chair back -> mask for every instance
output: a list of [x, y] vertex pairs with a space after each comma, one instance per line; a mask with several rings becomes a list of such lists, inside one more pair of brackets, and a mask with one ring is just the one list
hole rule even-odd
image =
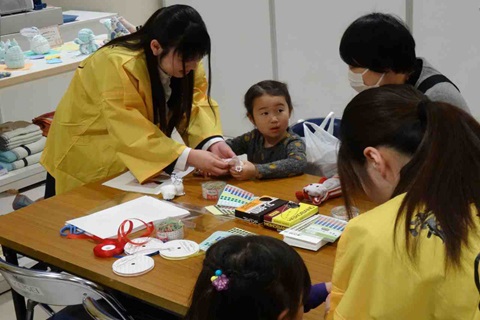
[[[298, 135], [302, 137], [304, 137], [304, 130], [303, 123], [306, 122], [311, 122], [315, 124], [319, 125], [323, 122], [325, 118], [311, 118], [303, 121], [301, 121], [291, 126], [291, 130]], [[334, 119], [333, 135], [337, 138], [339, 138], [340, 130], [341, 119]], [[327, 123], [327, 128], [330, 124], [330, 119]]]
[[121, 319], [129, 319], [121, 305], [117, 302], [115, 298], [103, 291], [101, 287], [90, 281], [69, 274], [35, 270], [18, 267], [5, 261], [0, 258], [0, 272], [14, 291], [32, 301], [42, 304], [62, 306], [67, 306], [84, 304], [85, 299], [88, 297], [95, 300], [104, 299], [111, 308], [120, 315]]

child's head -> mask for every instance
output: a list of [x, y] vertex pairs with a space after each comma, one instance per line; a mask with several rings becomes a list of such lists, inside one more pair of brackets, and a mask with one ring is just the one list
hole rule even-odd
[[[209, 320], [236, 319], [301, 319], [303, 312], [303, 304], [307, 300], [311, 284], [310, 277], [304, 262], [297, 252], [284, 242], [274, 238], [263, 236], [231, 236], [216, 243], [207, 251], [202, 270], [199, 276], [193, 293], [191, 306], [185, 319]], [[222, 274], [228, 279], [228, 284], [225, 290], [210, 279], [215, 275], [217, 270], [221, 270]]]
[[247, 115], [250, 120], [264, 136], [274, 138], [283, 136], [288, 128], [288, 122], [293, 108], [289, 92], [286, 84], [272, 80], [264, 80], [250, 87], [246, 93], [244, 99], [244, 103], [247, 110]]

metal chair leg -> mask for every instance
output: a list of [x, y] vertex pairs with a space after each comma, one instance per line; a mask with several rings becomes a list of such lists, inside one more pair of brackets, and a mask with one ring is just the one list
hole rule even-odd
[[[25, 319], [26, 315], [25, 301], [24, 297], [19, 294], [14, 290], [11, 290], [12, 298], [14, 305], [17, 320], [20, 320]], [[5, 258], [6, 261], [17, 266], [18, 266], [17, 252], [7, 247], [3, 246], [2, 247], [2, 248]]]
[[51, 317], [55, 315], [55, 311], [48, 305], [44, 304], [39, 304], [40, 307], [47, 313], [49, 317]]
[[34, 312], [34, 310], [35, 306], [39, 303], [29, 300], [27, 300], [27, 305], [26, 320], [33, 320]]

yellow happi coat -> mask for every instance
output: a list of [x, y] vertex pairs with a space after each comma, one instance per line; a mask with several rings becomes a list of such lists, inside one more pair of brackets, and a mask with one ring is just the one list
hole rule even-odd
[[[400, 220], [395, 247], [393, 240], [395, 219], [404, 195], [400, 195], [378, 207], [351, 220], [341, 237], [337, 250], [332, 282], [331, 307], [327, 319], [349, 319], [362, 320], [367, 319], [390, 320], [427, 320], [432, 319], [457, 320], [479, 320], [479, 293], [474, 282], [474, 259], [480, 251], [480, 229], [470, 232], [469, 242], [470, 248], [462, 248], [461, 268], [445, 270], [445, 247], [441, 238], [433, 234], [428, 237], [429, 231], [427, 226], [417, 228], [419, 241], [417, 263], [410, 261], [407, 255], [403, 228], [405, 220]], [[474, 220], [478, 228], [480, 218], [474, 213]]]
[[[159, 173], [181, 155], [186, 146], [166, 136], [153, 122], [154, 118], [150, 80], [143, 51], [132, 51], [119, 46], [100, 50], [81, 63], [75, 74], [67, 91], [57, 108], [41, 159], [41, 163], [56, 180], [56, 194], [60, 194], [87, 183], [120, 173], [128, 168], [139, 181], [143, 182]], [[206, 138], [222, 134], [217, 104], [212, 99], [213, 112], [207, 100], [207, 82], [203, 65], [199, 64], [195, 72], [194, 95], [190, 123], [186, 123], [185, 116], [177, 128], [187, 146], [194, 148]]]

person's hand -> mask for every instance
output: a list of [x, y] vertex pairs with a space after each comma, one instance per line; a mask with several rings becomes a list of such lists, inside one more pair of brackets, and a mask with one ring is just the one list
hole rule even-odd
[[131, 33], [137, 32], [136, 31], [136, 26], [135, 26], [128, 21], [122, 16], [119, 16], [118, 19], [121, 24]]
[[254, 164], [248, 161], [243, 161], [243, 167], [241, 172], [236, 172], [235, 167], [231, 167], [230, 169], [230, 173], [235, 179], [240, 180], [247, 180], [255, 178], [257, 175], [257, 170]]
[[210, 146], [208, 150], [217, 155], [218, 156], [223, 159], [227, 159], [235, 157], [236, 155], [228, 145], [225, 141], [219, 141]]
[[187, 164], [196, 168], [202, 171], [203, 173], [218, 176], [227, 174], [228, 172], [229, 164], [224, 161], [216, 155], [211, 152], [207, 151], [199, 150], [192, 149], [189, 154], [187, 160]]

